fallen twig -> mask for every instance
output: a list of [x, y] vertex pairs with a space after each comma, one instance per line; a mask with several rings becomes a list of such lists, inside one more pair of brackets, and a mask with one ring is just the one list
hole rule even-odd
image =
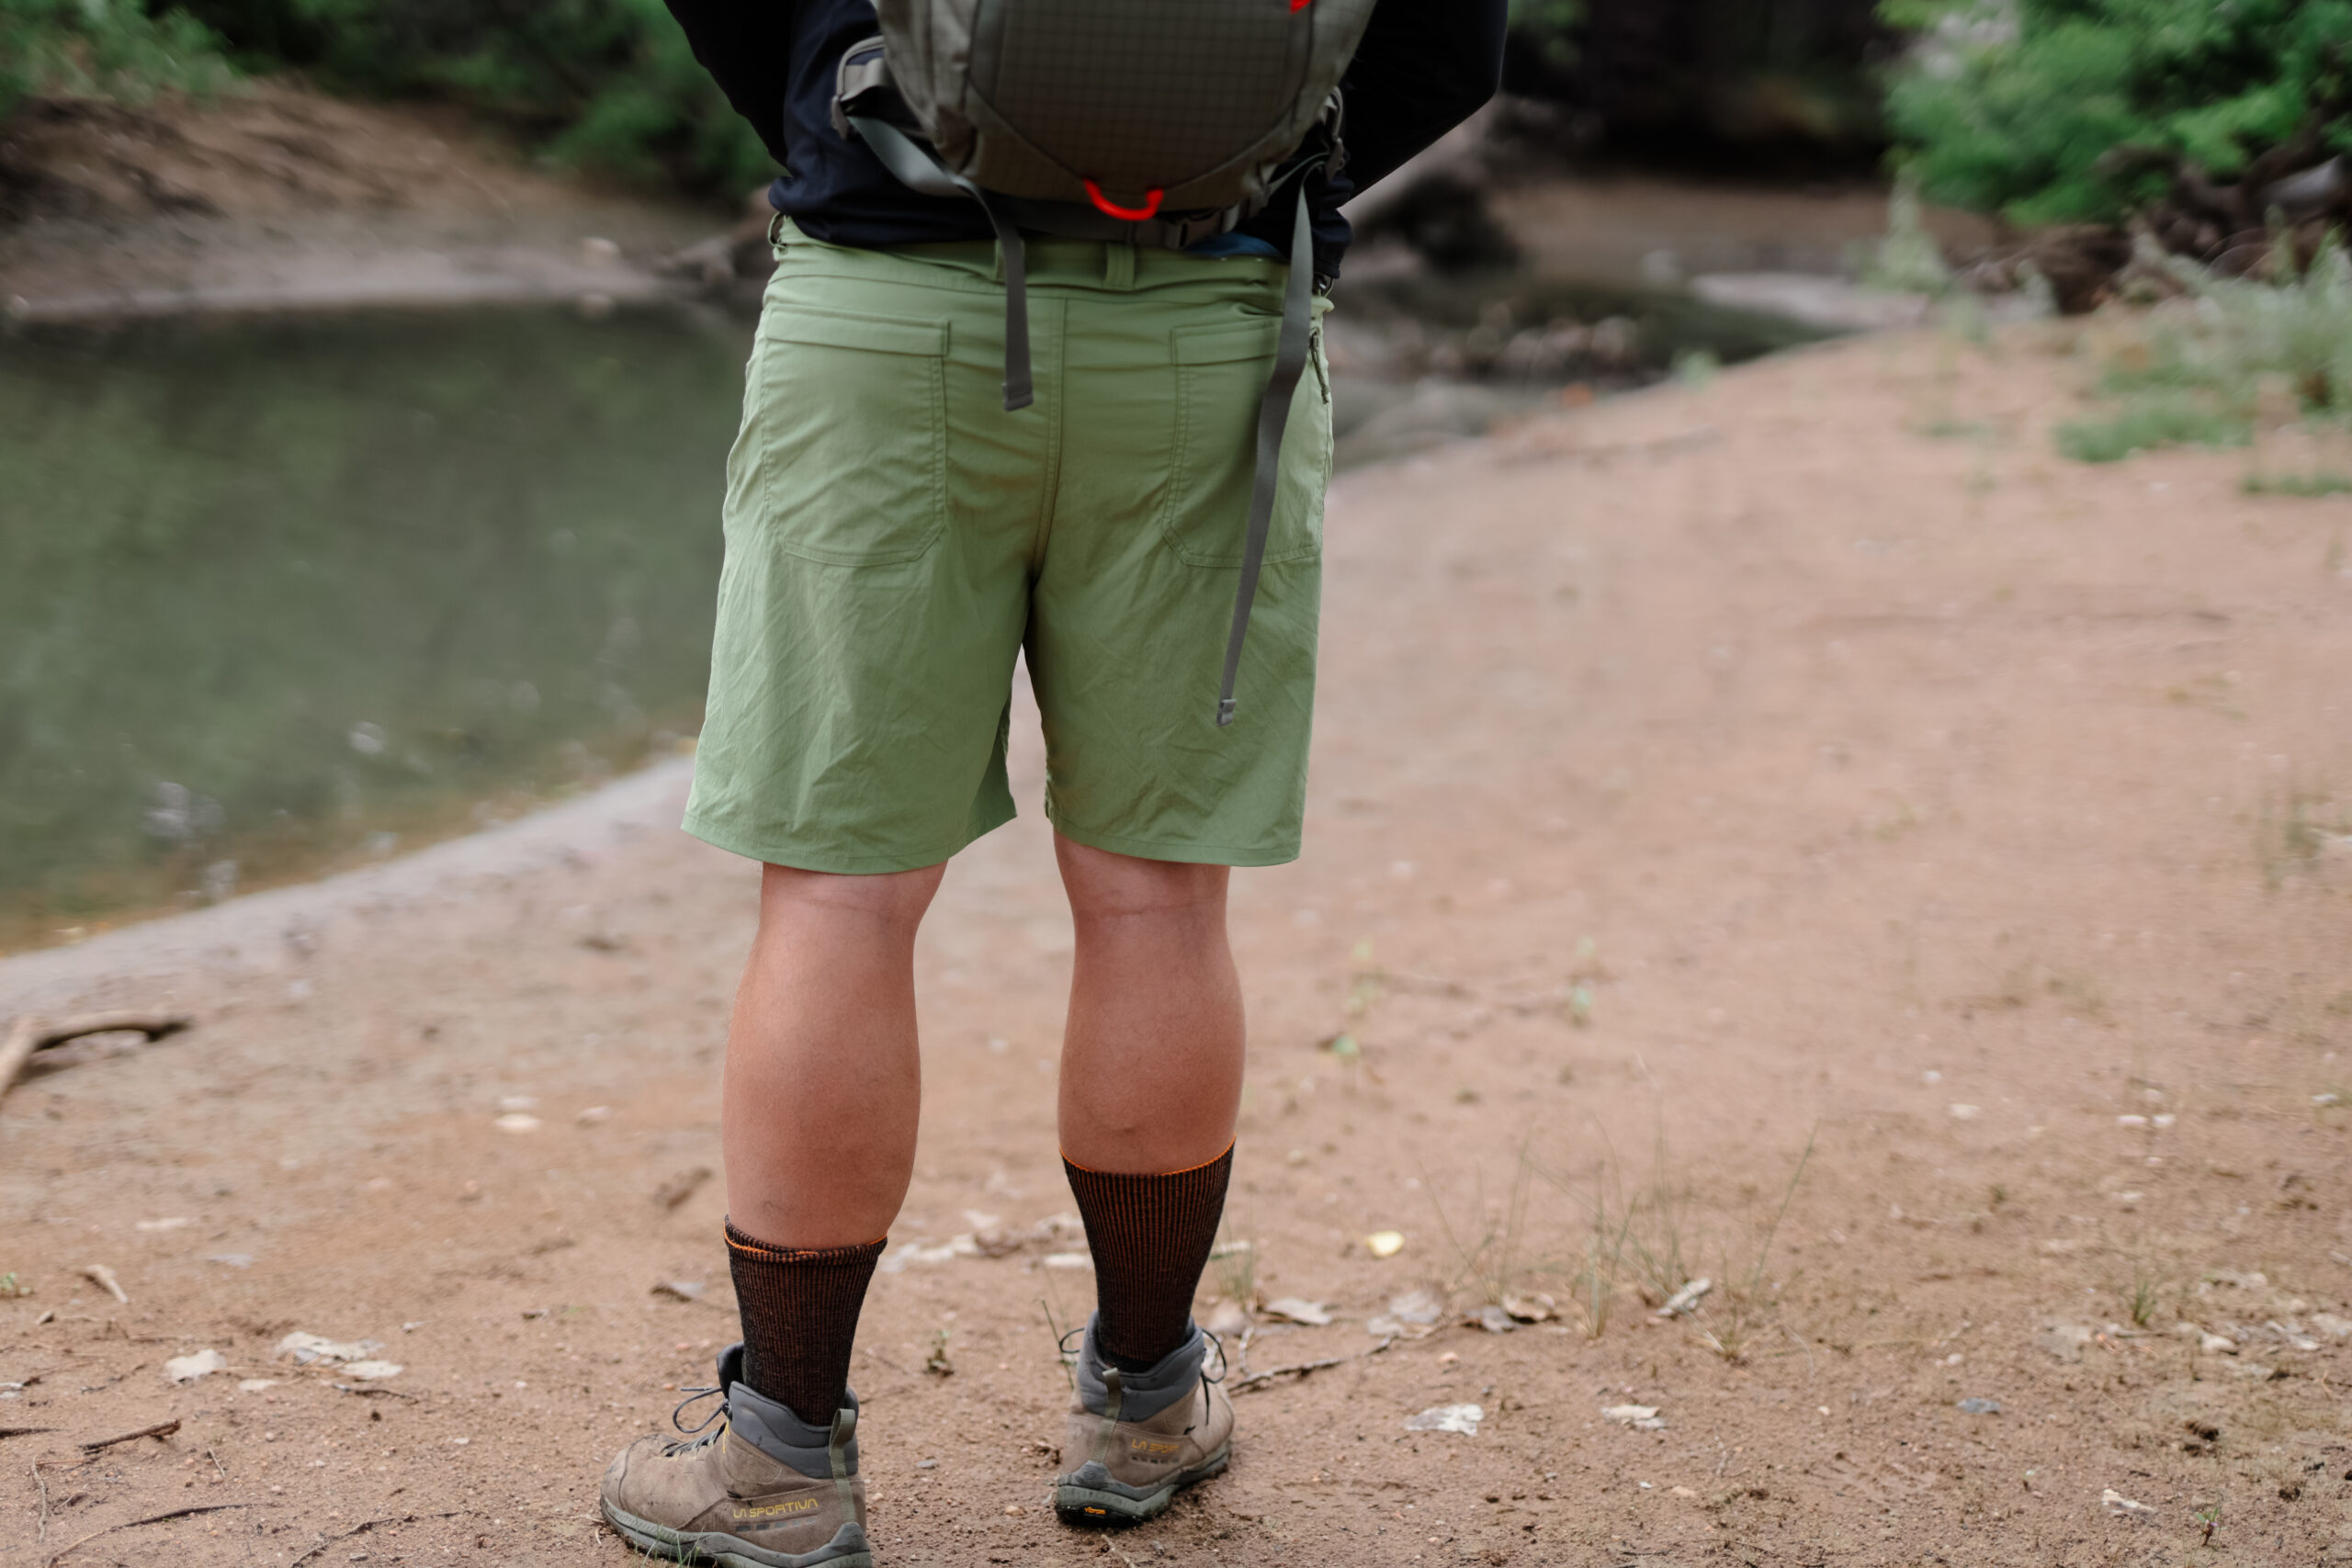
[[41, 1427], [26, 1427], [9, 1426], [0, 1427], [0, 1439], [54, 1431], [55, 1428]]
[[178, 1417], [146, 1427], [116, 1436], [82, 1443], [80, 1446], [85, 1453], [94, 1453], [117, 1445], [144, 1438], [153, 1437], [160, 1438], [172, 1435], [179, 1429], [181, 1423]]
[[88, 1264], [76, 1270], [79, 1275], [97, 1284], [114, 1297], [119, 1304], [129, 1304], [130, 1299], [110, 1267], [101, 1264]]
[[259, 1505], [241, 1502], [190, 1506], [102, 1528], [75, 1540], [48, 1559], [46, 1568], [54, 1568], [55, 1564], [83, 1544], [116, 1530], [130, 1529], [212, 1512], [247, 1508]]
[[1322, 1370], [1326, 1370], [1383, 1353], [1398, 1341], [1392, 1336], [1367, 1350], [1321, 1360], [1272, 1369], [1248, 1376], [1233, 1385], [1231, 1392], [1238, 1393], [1283, 1376], [1306, 1374]]
[[37, 1053], [87, 1035], [119, 1031], [134, 1031], [144, 1034], [152, 1042], [189, 1028], [193, 1021], [188, 1016], [140, 1010], [116, 1010], [76, 1015], [51, 1021], [28, 1013], [16, 1018], [5, 1036], [0, 1036], [0, 1096], [6, 1094], [31, 1056]]
[[34, 1461], [31, 1466], [32, 1475], [36, 1482], [40, 1502], [37, 1544], [43, 1547], [46, 1542], [46, 1527], [49, 1509], [45, 1479], [42, 1475], [39, 1461]]
[[322, 1540], [310, 1550], [288, 1564], [288, 1568], [298, 1568], [333, 1545], [356, 1537], [369, 1530], [385, 1525], [413, 1522], [421, 1518], [446, 1518], [457, 1517], [455, 1511], [432, 1515], [407, 1515], [377, 1518], [365, 1521], [338, 1536]]
[[391, 1397], [413, 1401], [420, 1396], [387, 1388], [333, 1382], [329, 1386], [340, 1392], [365, 1397]]

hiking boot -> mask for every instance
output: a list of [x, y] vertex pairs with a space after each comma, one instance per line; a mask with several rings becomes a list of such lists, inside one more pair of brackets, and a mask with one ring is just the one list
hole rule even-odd
[[1076, 1391], [1062, 1452], [1065, 1463], [1077, 1460], [1076, 1467], [1057, 1477], [1054, 1506], [1066, 1521], [1076, 1523], [1128, 1523], [1148, 1519], [1166, 1510], [1176, 1491], [1223, 1472], [1228, 1462], [1234, 1416], [1230, 1399], [1204, 1370], [1209, 1337], [1194, 1325], [1183, 1344], [1145, 1372], [1123, 1373], [1102, 1358], [1096, 1338], [1099, 1317], [1090, 1319], [1076, 1370]]
[[694, 1391], [695, 1398], [717, 1393], [721, 1406], [682, 1441], [653, 1435], [639, 1439], [616, 1457], [601, 1483], [602, 1512], [624, 1538], [644, 1553], [691, 1563], [716, 1562], [727, 1568], [872, 1568], [854, 1435], [858, 1405], [854, 1393], [828, 1427], [808, 1426], [781, 1404], [755, 1393], [741, 1382], [744, 1348], [739, 1343], [720, 1353], [718, 1387]]

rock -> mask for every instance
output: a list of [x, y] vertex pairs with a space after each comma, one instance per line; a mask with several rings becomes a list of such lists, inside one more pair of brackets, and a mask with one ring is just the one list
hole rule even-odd
[[1428, 1290], [1417, 1290], [1390, 1298], [1386, 1314], [1370, 1319], [1367, 1329], [1376, 1337], [1419, 1339], [1432, 1334], [1444, 1315], [1444, 1303]]
[[2327, 1313], [2313, 1314], [2310, 1321], [2313, 1326], [2332, 1338], [2342, 1339], [2352, 1337], [2352, 1320]]
[[687, 1280], [660, 1280], [650, 1287], [650, 1293], [656, 1295], [665, 1295], [682, 1302], [692, 1302], [699, 1298], [707, 1288], [703, 1282]]
[[1489, 1333], [1501, 1334], [1514, 1331], [1518, 1325], [1511, 1314], [1499, 1305], [1487, 1304], [1464, 1320], [1466, 1325], [1481, 1328]]
[[1443, 1316], [1443, 1304], [1430, 1291], [1416, 1290], [1391, 1298], [1388, 1303], [1388, 1314], [1404, 1323], [1416, 1325], [1435, 1325]]
[[2036, 1347], [2055, 1359], [2067, 1363], [2079, 1362], [2094, 1333], [2087, 1325], [2065, 1323], [2053, 1323], [2046, 1325], [2036, 1338]]
[[1549, 1295], [1538, 1295], [1531, 1297], [1506, 1295], [1500, 1305], [1516, 1322], [1532, 1324], [1548, 1321], [1556, 1316], [1556, 1304]]
[[1995, 1400], [1979, 1397], [1969, 1397], [1957, 1401], [1957, 1408], [1964, 1413], [1973, 1415], [2000, 1415], [2003, 1407]]
[[495, 1119], [494, 1125], [499, 1131], [511, 1134], [526, 1134], [537, 1130], [541, 1124], [539, 1118], [526, 1112], [515, 1111], [503, 1114]]
[[164, 1363], [163, 1372], [167, 1381], [175, 1384], [185, 1384], [227, 1369], [229, 1363], [218, 1349], [208, 1348], [192, 1354], [170, 1359]]
[[2321, 1348], [2319, 1342], [2304, 1334], [2299, 1325], [2280, 1323], [2271, 1319], [2264, 1325], [2267, 1329], [2296, 1349], [2307, 1352], [2315, 1351]]
[[1832, 332], [1864, 332], [1915, 326], [1927, 318], [1933, 302], [1925, 295], [1875, 288], [1838, 278], [1794, 273], [1755, 272], [1706, 274], [1690, 279], [1690, 293], [1713, 305], [1787, 318]]
[[1430, 1407], [1407, 1418], [1402, 1425], [1408, 1431], [1451, 1432], [1476, 1436], [1485, 1416], [1483, 1407], [1474, 1403]]
[[381, 1381], [399, 1375], [404, 1368], [400, 1364], [379, 1359], [363, 1359], [350, 1362], [342, 1369], [345, 1377], [357, 1382]]
[[1405, 1239], [1401, 1233], [1392, 1230], [1382, 1230], [1365, 1236], [1365, 1246], [1373, 1258], [1384, 1259], [1395, 1256], [1403, 1249]]
[[280, 1358], [290, 1358], [299, 1365], [320, 1363], [344, 1363], [362, 1361], [383, 1348], [380, 1342], [370, 1340], [342, 1342], [301, 1331], [288, 1333], [278, 1343], [275, 1351]]
[[2102, 1490], [2101, 1506], [2106, 1512], [2114, 1516], [2132, 1518], [2143, 1522], [2151, 1522], [2156, 1517], [2156, 1509], [2127, 1497], [2111, 1487]]
[[1326, 1326], [1333, 1321], [1332, 1315], [1323, 1303], [1294, 1297], [1284, 1297], [1267, 1303], [1263, 1309], [1267, 1314], [1295, 1323], [1313, 1326]]
[[1660, 1418], [1658, 1408], [1629, 1404], [1602, 1408], [1600, 1413], [1605, 1419], [1637, 1429], [1653, 1431], [1665, 1429], [1667, 1424]]

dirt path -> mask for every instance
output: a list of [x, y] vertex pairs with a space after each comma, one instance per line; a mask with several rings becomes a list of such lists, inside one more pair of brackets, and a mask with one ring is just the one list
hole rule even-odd
[[[1327, 1303], [1328, 1327], [1259, 1323], [1245, 1353], [1253, 1371], [1368, 1351], [1395, 1296], [1451, 1289], [1447, 1326], [1331, 1370], [1244, 1391], [1237, 1465], [1152, 1527], [1109, 1540], [1064, 1531], [1041, 1508], [1064, 1386], [1047, 1323], [1083, 1315], [1091, 1276], [1064, 1265], [1050, 1095], [1069, 942], [1039, 820], [1035, 734], [1019, 728], [1022, 820], [958, 861], [920, 952], [930, 1080], [920, 1170], [896, 1257], [876, 1282], [856, 1365], [879, 1539], [888, 1563], [2294, 1563], [2352, 1562], [2352, 1313], [2342, 1052], [2352, 1040], [2345, 840], [2347, 503], [2244, 497], [2239, 457], [2178, 455], [2096, 470], [2052, 457], [2045, 428], [2075, 371], [2026, 333], [1989, 356], [1921, 335], [1807, 354], [1342, 479], [1331, 504], [1327, 666], [1308, 858], [1240, 879], [1238, 937], [1256, 1038], [1232, 1212], [1263, 1296]], [[86, 1058], [17, 1089], [0, 1122], [0, 1261], [36, 1293], [0, 1304], [0, 1563], [30, 1568], [101, 1529], [188, 1506], [235, 1506], [93, 1538], [66, 1563], [622, 1562], [594, 1518], [594, 1477], [620, 1441], [662, 1418], [730, 1333], [714, 1119], [717, 1049], [752, 910], [752, 872], [669, 829], [674, 774], [325, 891], [292, 891], [0, 964], [0, 1009], [172, 1001], [201, 1021], [163, 1045]], [[291, 1329], [383, 1342], [382, 1393], [273, 1358]], [[1642, 1263], [1678, 1242], [1689, 1270], [1724, 1281], [1687, 1323], [1650, 1321]], [[1499, 1335], [1456, 1324], [1487, 1291], [1554, 1296], [1563, 1317]], [[1477, 1404], [1476, 1435], [1406, 1430], [1417, 1411]], [[162, 1362], [210, 1348], [229, 1370], [175, 1388]], [[1013, 1250], [993, 1258], [947, 1247], [992, 1216]], [[178, 1430], [83, 1456], [76, 1444], [175, 1417]], [[1656, 1408], [1656, 1430], [1603, 1418], [1626, 1404]], [[1758, 1247], [1814, 1140], [1768, 1257]], [[129, 1304], [77, 1276], [110, 1266]]]

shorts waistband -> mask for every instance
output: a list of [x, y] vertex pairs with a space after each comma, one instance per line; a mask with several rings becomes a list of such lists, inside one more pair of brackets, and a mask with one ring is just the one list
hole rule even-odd
[[[1195, 284], [1259, 284], [1279, 291], [1289, 271], [1286, 264], [1266, 257], [1203, 257], [1172, 251], [1102, 242], [1030, 235], [1023, 243], [1030, 288], [1070, 288], [1117, 292]], [[862, 276], [888, 276], [905, 268], [908, 279], [937, 286], [952, 277], [967, 287], [995, 288], [1004, 281], [997, 246], [992, 239], [915, 244], [882, 250], [843, 246], [810, 238], [781, 212], [771, 223], [768, 236], [782, 263], [798, 265], [812, 261]]]

